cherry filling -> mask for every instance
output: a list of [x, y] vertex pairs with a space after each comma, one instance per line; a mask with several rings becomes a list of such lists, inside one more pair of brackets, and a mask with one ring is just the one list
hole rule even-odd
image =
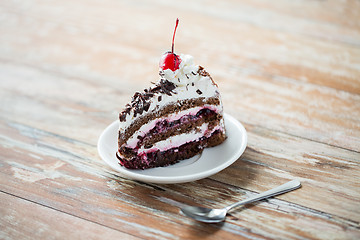
[[[174, 131], [179, 128], [179, 127], [189, 123], [198, 121], [202, 119], [210, 119], [216, 116], [216, 112], [212, 110], [207, 108], [204, 108], [200, 110], [194, 115], [185, 115], [180, 118], [176, 120], [172, 121], [165, 120], [157, 123], [154, 128], [152, 128], [144, 137], [138, 136], [139, 140], [137, 144], [136, 150], [140, 148], [143, 144], [143, 143], [147, 141], [155, 136], [162, 135], [170, 131]], [[153, 147], [150, 145], [149, 146], [145, 146], [143, 147], [148, 148]]]

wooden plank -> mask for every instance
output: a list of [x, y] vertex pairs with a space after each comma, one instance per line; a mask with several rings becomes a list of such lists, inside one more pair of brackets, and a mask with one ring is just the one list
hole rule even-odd
[[[228, 78], [228, 82], [223, 84], [226, 94], [223, 94], [224, 105], [228, 112], [242, 122], [247, 123], [251, 125], [258, 126], [307, 139], [359, 152], [360, 150], [359, 138], [360, 134], [360, 95], [340, 91], [316, 85], [301, 83], [291, 83], [291, 80], [273, 80], [269, 78], [250, 77], [250, 79], [240, 81]], [[229, 91], [233, 89], [236, 91]]]
[[[274, 186], [290, 177], [299, 177], [300, 173], [288, 169], [283, 170], [276, 166], [255, 169], [266, 176], [255, 174], [255, 178], [246, 179], [249, 170], [254, 171], [251, 166], [257, 166], [254, 159], [247, 160], [251, 154], [245, 154], [244, 161], [240, 160], [222, 173], [213, 177], [221, 182], [207, 179], [188, 184], [168, 185], [150, 185], [131, 181], [117, 177], [114, 172], [100, 162], [94, 160], [89, 146], [89, 152], [80, 150], [77, 155], [66, 150], [70, 145], [77, 144], [86, 149], [87, 147], [77, 141], [69, 142], [60, 137], [51, 139], [48, 134], [39, 130], [26, 129], [23, 125], [20, 132], [15, 128], [6, 136], [13, 136], [1, 142], [4, 146], [0, 179], [3, 190], [49, 207], [75, 215], [139, 237], [154, 238], [154, 233], [159, 234], [166, 239], [179, 237], [184, 238], [198, 234], [203, 235], [210, 231], [210, 238], [222, 237], [231, 239], [237, 236], [268, 238], [279, 236], [286, 238], [309, 237], [316, 233], [319, 225], [327, 230], [319, 238], [333, 236], [351, 238], [359, 235], [358, 216], [356, 212], [358, 196], [349, 196], [341, 200], [345, 201], [344, 209], [333, 207], [330, 197], [339, 202], [338, 196], [344, 195], [339, 190], [341, 185], [348, 180], [317, 186], [317, 179], [312, 175], [307, 176], [302, 189], [280, 198], [288, 201], [272, 200], [268, 204], [262, 203], [245, 210], [232, 213], [232, 217], [219, 229], [218, 224], [209, 228], [208, 225], [195, 223], [180, 214], [177, 206], [183, 203], [210, 206], [229, 203], [245, 198], [253, 193], [243, 188], [264, 190]], [[327, 177], [324, 173], [320, 182], [329, 181], [333, 176]], [[326, 208], [326, 213], [315, 210], [311, 207]], [[305, 224], [310, 221], [317, 224], [310, 226]], [[227, 185], [222, 182], [234, 183], [238, 185]], [[28, 143], [27, 147], [23, 144], [18, 145], [17, 142]], [[312, 194], [315, 188], [319, 195]], [[34, 140], [37, 147], [32, 149]], [[184, 225], [189, 232], [184, 231]], [[292, 225], [293, 220], [298, 224]]]
[[[355, 222], [360, 222], [360, 210], [356, 203], [360, 201], [360, 192], [355, 189], [360, 189], [360, 174], [359, 153], [339, 148], [335, 148], [326, 144], [318, 143], [257, 127], [247, 126], [249, 133], [249, 139], [252, 139], [248, 146], [244, 156], [229, 168], [213, 177], [219, 181], [228, 183], [237, 186], [247, 186], [258, 191], [264, 191], [269, 187], [258, 185], [258, 183], [271, 183], [278, 185], [290, 179], [299, 179], [302, 183], [304, 188], [291, 195], [284, 195], [283, 198], [291, 202], [295, 201], [304, 206], [351, 220]], [[332, 207], [336, 204], [337, 208]]]
[[0, 238], [3, 239], [59, 239], [98, 239], [102, 238], [109, 239], [117, 238], [124, 239], [140, 239], [133, 236], [110, 228], [103, 225], [86, 220], [73, 215], [71, 213], [67, 214], [51, 208], [14, 196], [5, 193], [0, 191], [0, 199], [1, 203], [0, 210], [1, 217], [0, 222]]

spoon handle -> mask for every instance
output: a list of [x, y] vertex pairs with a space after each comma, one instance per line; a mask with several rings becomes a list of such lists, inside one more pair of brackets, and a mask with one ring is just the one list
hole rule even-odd
[[285, 193], [296, 189], [300, 187], [301, 187], [301, 185], [300, 181], [296, 180], [292, 180], [292, 181], [286, 183], [282, 185], [269, 190], [259, 194], [253, 196], [249, 198], [238, 202], [233, 204], [226, 207], [224, 208], [228, 211], [231, 209], [241, 205], [247, 204], [252, 202], [261, 200], [267, 198]]

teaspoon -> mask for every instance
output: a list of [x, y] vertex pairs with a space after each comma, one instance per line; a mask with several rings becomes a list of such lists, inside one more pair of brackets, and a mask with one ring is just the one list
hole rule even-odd
[[185, 215], [194, 219], [198, 221], [209, 223], [214, 223], [224, 221], [225, 218], [228, 211], [238, 206], [250, 203], [268, 198], [274, 196], [282, 194], [296, 189], [302, 186], [299, 180], [293, 180], [289, 182], [259, 194], [253, 196], [249, 198], [220, 209], [213, 209], [200, 207], [188, 206], [181, 208], [181, 210]]

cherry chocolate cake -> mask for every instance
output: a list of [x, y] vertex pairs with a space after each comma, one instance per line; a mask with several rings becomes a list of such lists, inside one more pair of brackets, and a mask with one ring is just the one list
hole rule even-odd
[[220, 144], [226, 139], [223, 112], [223, 108], [218, 88], [208, 72], [202, 67], [194, 64], [192, 55], [175, 55], [174, 50], [174, 38], [178, 20], [177, 20], [172, 43], [172, 51], [164, 54], [160, 61], [159, 80], [150, 87], [141, 92], [136, 92], [119, 116], [120, 123], [119, 128], [117, 157], [121, 165], [130, 169], [143, 169], [166, 166], [177, 163], [178, 161], [192, 157], [202, 152], [205, 147], [212, 147]]

